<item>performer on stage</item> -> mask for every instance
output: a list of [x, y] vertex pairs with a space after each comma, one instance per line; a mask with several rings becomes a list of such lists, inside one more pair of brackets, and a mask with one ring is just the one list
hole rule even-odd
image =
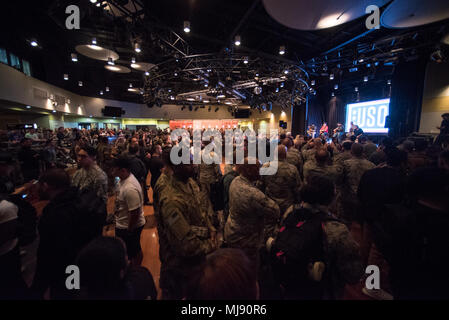
[[328, 136], [328, 126], [326, 122], [324, 122], [320, 130], [320, 136], [324, 138], [327, 138]]
[[344, 129], [343, 124], [339, 123], [337, 123], [337, 129], [336, 127], [333, 131], [333, 138], [337, 138], [338, 142], [341, 143], [343, 141], [344, 137]]
[[315, 138], [316, 132], [316, 126], [313, 124], [309, 126], [308, 129], [307, 133], [310, 137]]

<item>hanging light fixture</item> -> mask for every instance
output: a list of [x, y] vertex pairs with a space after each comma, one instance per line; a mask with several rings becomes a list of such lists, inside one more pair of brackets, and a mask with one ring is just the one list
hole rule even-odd
[[101, 95], [105, 94], [104, 93], [101, 89], [100, 94]]
[[131, 63], [134, 64], [136, 63], [136, 59], [134, 56], [131, 60]]
[[81, 81], [78, 82], [79, 87], [82, 87], [83, 86], [83, 82]]
[[133, 88], [133, 84], [131, 82], [129, 85], [129, 88]]
[[245, 57], [243, 62], [245, 63], [243, 64], [248, 64], [249, 62], [249, 58], [247, 57]]
[[358, 92], [359, 90], [359, 88], [357, 87], [355, 87], [355, 92]]
[[334, 80], [334, 76], [335, 78], [334, 74], [330, 74], [330, 78], [329, 76], [330, 80]]
[[69, 75], [68, 74], [64, 74], [64, 80], [67, 80], [65, 81], [69, 80]]
[[238, 35], [236, 35], [235, 38], [235, 44], [236, 46], [240, 46], [241, 44], [241, 37]]
[[364, 76], [364, 82], [368, 82], [368, 76]]
[[315, 86], [316, 82], [315, 80], [312, 80], [311, 83], [312, 86]]
[[141, 52], [141, 48], [140, 43], [136, 42], [135, 41], [134, 48], [135, 52], [139, 53]]
[[97, 41], [95, 37], [92, 39], [92, 45], [97, 45]]
[[105, 91], [108, 92], [110, 91], [109, 87], [107, 86], [106, 85]]
[[338, 90], [339, 86], [340, 85], [336, 84], [335, 83], [334, 90]]
[[108, 65], [115, 65], [115, 63], [112, 57], [109, 57], [108, 60]]
[[285, 50], [286, 50], [285, 46], [280, 46], [279, 53], [280, 55], [284, 55], [285, 54]]
[[190, 26], [190, 22], [188, 21], [184, 21], [184, 31], [185, 33], [189, 33], [191, 31]]
[[71, 59], [73, 62], [77, 62], [78, 61], [77, 54], [76, 53], [72, 53], [71, 55]]

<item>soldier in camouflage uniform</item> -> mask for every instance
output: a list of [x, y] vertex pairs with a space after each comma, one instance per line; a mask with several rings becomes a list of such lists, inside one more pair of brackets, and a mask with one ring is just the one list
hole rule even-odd
[[343, 162], [352, 158], [351, 149], [353, 143], [350, 141], [344, 141], [342, 145], [342, 152], [338, 153], [339, 154], [334, 155], [334, 159], [333, 163], [339, 165], [343, 165]]
[[298, 149], [296, 149], [291, 139], [287, 138], [283, 140], [282, 144], [288, 148], [286, 158], [287, 163], [294, 165], [297, 169], [301, 177], [302, 175], [303, 165], [302, 156]]
[[357, 215], [357, 208], [358, 206], [357, 193], [358, 188], [362, 175], [368, 170], [372, 169], [376, 166], [371, 162], [363, 158], [363, 145], [356, 143], [354, 143], [351, 148], [352, 159], [347, 160], [343, 162], [343, 178], [339, 194], [337, 198], [338, 217], [350, 225]]
[[[260, 182], [258, 185], [261, 190], [270, 198], [274, 200], [279, 205], [281, 216], [287, 209], [289, 207], [295, 203], [299, 203], [299, 191], [301, 184], [300, 176], [296, 167], [286, 161], [287, 154], [285, 145], [280, 145], [278, 148], [278, 157], [277, 166], [278, 168], [276, 174], [272, 175], [267, 175], [261, 176]], [[268, 163], [263, 166], [269, 166], [273, 163]]]
[[302, 155], [304, 160], [304, 164], [308, 162], [309, 161], [315, 161], [315, 154], [316, 150], [323, 147], [323, 144], [321, 139], [320, 138], [316, 138], [314, 139], [309, 141], [309, 142], [304, 148], [302, 152]]
[[226, 243], [229, 247], [242, 249], [247, 255], [253, 263], [256, 273], [259, 266], [259, 251], [264, 245], [267, 238], [276, 234], [280, 213], [279, 206], [271, 199], [267, 197], [264, 193], [254, 186], [255, 181], [259, 180], [259, 164], [248, 164], [248, 158], [245, 158], [245, 164], [237, 165], [237, 171], [241, 174], [232, 181], [229, 192], [229, 201], [230, 213], [225, 228], [224, 235]]
[[308, 161], [304, 166], [304, 181], [307, 181], [311, 176], [316, 174], [321, 175], [328, 176], [335, 185], [339, 184], [342, 178], [342, 174], [343, 170], [341, 166], [337, 165], [329, 165], [329, 153], [326, 149], [322, 148], [315, 151], [315, 161]]
[[199, 186], [191, 177], [193, 173], [193, 165], [180, 164], [172, 167], [173, 173], [171, 178], [165, 174], [161, 176], [156, 185], [157, 213], [161, 265], [160, 286], [163, 292], [164, 299], [183, 299], [183, 287], [193, 269], [201, 263], [206, 255], [217, 249], [216, 238], [216, 231], [213, 227], [201, 202]]

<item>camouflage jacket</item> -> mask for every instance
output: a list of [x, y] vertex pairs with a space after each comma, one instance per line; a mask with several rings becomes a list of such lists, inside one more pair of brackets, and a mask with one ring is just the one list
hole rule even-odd
[[337, 185], [341, 182], [343, 170], [341, 166], [339, 165], [326, 165], [324, 166], [320, 165], [315, 161], [308, 161], [304, 166], [304, 181], [307, 181], [308, 177], [314, 174], [324, 175], [330, 179]]
[[375, 166], [373, 163], [365, 159], [357, 158], [353, 158], [343, 162], [343, 169], [342, 192], [342, 197], [347, 198], [355, 198], [357, 194], [358, 187], [362, 176], [366, 171], [374, 168]]
[[191, 266], [197, 259], [202, 257], [213, 251], [216, 248], [211, 239], [211, 232], [216, 232], [212, 226], [201, 202], [199, 188], [196, 182], [192, 178], [185, 183], [178, 180], [174, 177], [169, 178], [164, 175], [157, 181], [156, 188], [158, 230], [160, 245], [160, 258], [164, 269], [177, 270]]
[[343, 162], [352, 158], [352, 156], [350, 152], [342, 152], [335, 155], [334, 156], [333, 163], [337, 165], [343, 165]]
[[271, 199], [253, 185], [249, 180], [242, 176], [238, 176], [232, 181], [229, 192], [229, 217], [226, 223], [224, 233], [225, 240], [231, 247], [235, 247], [252, 251], [257, 251], [260, 247], [264, 245], [265, 238], [267, 238], [275, 233], [280, 215], [279, 206]]
[[94, 165], [91, 169], [87, 170], [82, 168], [78, 169], [73, 176], [72, 181], [72, 185], [80, 190], [90, 190], [96, 193], [98, 197], [102, 198], [106, 204], [108, 198], [107, 194], [108, 188], [108, 179], [105, 173], [98, 165]]
[[295, 148], [293, 146], [292, 148], [288, 150], [287, 155], [286, 161], [290, 164], [294, 165], [298, 170], [299, 173], [301, 173], [303, 164], [301, 153]]
[[[278, 204], [281, 216], [286, 211], [288, 207], [295, 203], [299, 203], [299, 191], [301, 184], [300, 176], [296, 167], [286, 161], [278, 161], [278, 169], [275, 175], [267, 175], [261, 176], [261, 180], [259, 186], [264, 193]], [[263, 165], [268, 166], [269, 164]]]

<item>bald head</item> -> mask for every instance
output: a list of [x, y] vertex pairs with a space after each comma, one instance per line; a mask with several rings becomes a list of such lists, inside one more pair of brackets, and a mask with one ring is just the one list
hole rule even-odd
[[324, 164], [328, 161], [329, 157], [329, 152], [324, 148], [319, 148], [315, 153], [315, 158], [318, 164]]
[[358, 143], [354, 143], [351, 148], [351, 154], [355, 157], [362, 157], [363, 153], [363, 145], [362, 145]]
[[285, 160], [287, 155], [286, 146], [282, 144], [277, 147], [278, 156], [278, 160]]

